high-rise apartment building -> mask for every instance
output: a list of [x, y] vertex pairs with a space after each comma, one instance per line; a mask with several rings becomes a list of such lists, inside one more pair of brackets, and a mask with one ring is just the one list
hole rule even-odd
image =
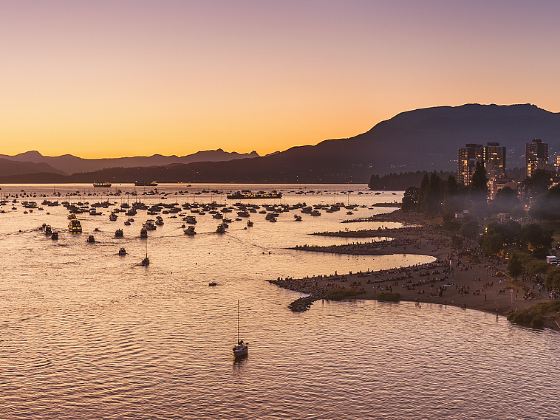
[[457, 177], [459, 182], [466, 186], [470, 185], [475, 171], [477, 163], [482, 163], [486, 170], [488, 177], [501, 177], [505, 176], [506, 160], [506, 148], [498, 143], [488, 143], [484, 146], [479, 144], [468, 144], [464, 147], [459, 149], [458, 156], [458, 162]]
[[482, 145], [478, 144], [466, 144], [465, 147], [460, 148], [458, 152], [458, 161], [457, 178], [459, 182], [466, 186], [470, 185], [472, 181], [472, 178], [476, 169], [477, 163], [484, 163], [484, 149]]
[[536, 170], [541, 169], [546, 170], [548, 163], [548, 144], [543, 142], [539, 139], [535, 139], [531, 142], [526, 144], [526, 176], [530, 178]]
[[506, 161], [506, 148], [498, 143], [488, 143], [484, 148], [484, 163], [485, 167], [488, 177], [502, 177], [505, 175]]

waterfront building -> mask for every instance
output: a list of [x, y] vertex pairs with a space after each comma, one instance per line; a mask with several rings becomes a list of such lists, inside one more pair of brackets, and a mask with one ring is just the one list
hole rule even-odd
[[548, 144], [543, 142], [539, 139], [535, 139], [526, 144], [526, 175], [529, 179], [533, 175], [535, 171], [539, 169], [546, 170], [548, 169]]

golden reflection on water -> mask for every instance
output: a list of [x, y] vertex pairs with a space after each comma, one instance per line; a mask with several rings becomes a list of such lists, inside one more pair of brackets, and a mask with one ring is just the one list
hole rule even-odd
[[[395, 417], [399, 418], [436, 417], [527, 417], [554, 412], [560, 402], [552, 384], [560, 379], [559, 337], [556, 333], [531, 331], [511, 326], [506, 320], [482, 313], [435, 305], [384, 304], [373, 302], [316, 302], [308, 313], [292, 314], [286, 306], [299, 295], [270, 285], [266, 280], [282, 276], [299, 276], [387, 268], [426, 261], [422, 256], [353, 257], [291, 251], [283, 248], [304, 243], [331, 244], [345, 240], [307, 236], [316, 230], [340, 230], [344, 211], [293, 223], [293, 216], [282, 214], [277, 224], [266, 222], [261, 214], [252, 215], [255, 227], [245, 230], [241, 222], [234, 222], [226, 236], [213, 234], [217, 222], [209, 216], [198, 217], [197, 236], [191, 239], [183, 234], [180, 219], [165, 218], [165, 225], [151, 234], [148, 245], [151, 264], [147, 269], [138, 265], [145, 252], [145, 244], [136, 237], [145, 214], [140, 214], [132, 226], [123, 226], [124, 216], [111, 223], [105, 215], [80, 217], [86, 234], [71, 236], [64, 232], [56, 243], [35, 230], [44, 221], [61, 230], [67, 225], [66, 212], [58, 207], [25, 215], [21, 209], [0, 215], [0, 315], [0, 418], [121, 418], [125, 417], [174, 418], [291, 418], [310, 417], [333, 418]], [[329, 203], [346, 200], [345, 186], [326, 186], [328, 193], [308, 195], [286, 194], [283, 202]], [[234, 364], [231, 349], [237, 336], [237, 299], [241, 301], [241, 336], [251, 344], [249, 358]], [[395, 199], [392, 194], [352, 194], [353, 202], [367, 204]], [[371, 215], [384, 209], [357, 209], [355, 217]], [[85, 238], [97, 227], [96, 244], [87, 244]], [[166, 201], [192, 201], [193, 196], [170, 196]], [[124, 228], [125, 239], [113, 238], [116, 227]], [[117, 257], [119, 246], [125, 246], [130, 255]], [[519, 372], [532, 372], [524, 376], [523, 387], [519, 388]], [[19, 190], [24, 187], [3, 187], [2, 193]], [[379, 226], [364, 222], [350, 229]], [[163, 190], [175, 192], [181, 187], [163, 186]], [[219, 282], [218, 287], [207, 287], [210, 280]], [[37, 190], [52, 191], [52, 187], [33, 187]]]

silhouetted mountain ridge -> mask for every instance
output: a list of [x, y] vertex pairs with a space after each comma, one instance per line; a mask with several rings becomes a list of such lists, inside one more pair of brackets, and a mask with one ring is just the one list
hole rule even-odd
[[34, 173], [41, 173], [57, 175], [62, 173], [56, 169], [45, 163], [39, 162], [25, 162], [13, 161], [6, 159], [0, 158], [0, 177], [15, 177], [27, 174]]
[[259, 157], [255, 151], [248, 154], [243, 154], [235, 152], [226, 152], [222, 149], [201, 151], [185, 156], [178, 156], [176, 155], [166, 156], [159, 154], [155, 154], [151, 156], [145, 156], [114, 158], [86, 159], [69, 154], [65, 154], [60, 156], [43, 156], [39, 151], [29, 151], [12, 156], [4, 155], [0, 155], [0, 158], [18, 162], [25, 162], [44, 163], [50, 165], [57, 172], [59, 171], [68, 174], [96, 171], [109, 168], [120, 167], [136, 167], [163, 166], [176, 163], [181, 163], [185, 164], [204, 161], [223, 161], [246, 158]]
[[186, 164], [177, 161], [164, 166], [112, 168], [86, 173], [75, 174], [67, 179], [74, 182], [91, 182], [98, 180], [117, 182], [131, 182], [137, 180], [156, 180], [160, 182], [307, 182], [311, 183], [352, 182], [367, 183], [371, 174], [382, 174], [423, 170], [455, 171], [457, 150], [466, 143], [485, 143], [491, 141], [499, 142], [508, 148], [507, 166], [511, 168], [524, 166], [525, 143], [534, 138], [540, 138], [549, 143], [551, 154], [560, 149], [560, 114], [547, 111], [531, 104], [503, 105], [466, 104], [461, 106], [444, 106], [406, 111], [376, 125], [365, 133], [346, 139], [330, 139], [313, 146], [300, 146], [262, 157], [243, 158], [219, 162], [198, 161]]

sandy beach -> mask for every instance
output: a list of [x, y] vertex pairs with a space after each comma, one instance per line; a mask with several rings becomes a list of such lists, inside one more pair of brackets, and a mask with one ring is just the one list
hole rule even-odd
[[[373, 299], [386, 300], [397, 295], [399, 300], [416, 302], [419, 306], [423, 303], [432, 303], [486, 311], [500, 315], [507, 315], [515, 311], [528, 308], [538, 303], [550, 301], [546, 293], [536, 289], [533, 283], [510, 279], [506, 272], [506, 263], [501, 258], [484, 256], [476, 242], [464, 243], [461, 249], [454, 249], [449, 235], [436, 222], [422, 220], [422, 216], [397, 210], [392, 213], [370, 217], [368, 221], [385, 222], [401, 222], [405, 226], [401, 229], [384, 229], [330, 232], [318, 232], [314, 235], [365, 238], [393, 238], [379, 242], [359, 243], [331, 246], [298, 246], [293, 249], [309, 252], [324, 252], [357, 255], [414, 254], [434, 256], [435, 261], [423, 265], [372, 272], [325, 276], [296, 279], [278, 279], [270, 282], [282, 287], [309, 295], [293, 302], [289, 307], [294, 311], [305, 311], [315, 300], [328, 299]], [[560, 329], [555, 321], [545, 326]]]

